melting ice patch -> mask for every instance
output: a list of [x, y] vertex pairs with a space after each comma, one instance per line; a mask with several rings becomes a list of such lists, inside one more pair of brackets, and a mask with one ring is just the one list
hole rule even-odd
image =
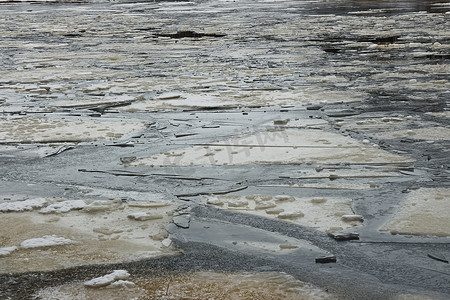
[[265, 217], [284, 220], [313, 228], [322, 231], [329, 232], [358, 227], [363, 223], [363, 216], [355, 214], [352, 208], [352, 199], [332, 197], [321, 197], [311, 198], [295, 197], [288, 195], [278, 195], [254, 194], [245, 196], [235, 195], [227, 195], [209, 196], [205, 197], [206, 204], [213, 205], [224, 209], [233, 210]]

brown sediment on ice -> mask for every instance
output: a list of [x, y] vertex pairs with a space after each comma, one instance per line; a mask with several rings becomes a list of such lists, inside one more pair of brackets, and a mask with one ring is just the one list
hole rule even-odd
[[163, 246], [161, 242], [169, 236], [165, 228], [171, 221], [173, 208], [171, 204], [148, 201], [144, 202], [128, 203], [121, 200], [77, 200], [41, 198], [6, 203], [2, 203], [0, 207], [0, 227], [5, 228], [11, 228], [15, 230], [3, 231], [1, 242], [2, 249], [12, 247], [16, 248], [1, 256], [2, 262], [1, 273], [56, 270], [69, 267], [103, 263], [107, 264], [131, 261], [147, 258], [175, 254], [168, 248]]

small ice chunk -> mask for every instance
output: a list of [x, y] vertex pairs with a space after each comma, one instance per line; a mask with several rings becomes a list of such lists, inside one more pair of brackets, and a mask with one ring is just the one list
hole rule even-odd
[[30, 239], [23, 241], [20, 245], [21, 248], [40, 248], [45, 247], [56, 246], [72, 244], [75, 242], [71, 240], [61, 237], [60, 237], [53, 235], [48, 235], [40, 238], [36, 238]]
[[285, 209], [279, 208], [270, 208], [272, 209], [267, 209], [265, 212], [268, 214], [273, 214], [277, 215], [285, 211], [283, 210]]
[[207, 200], [207, 204], [213, 205], [222, 206], [224, 203], [216, 197], [211, 197], [213, 198], [208, 198]]
[[161, 242], [163, 246], [167, 248], [171, 246], [172, 244], [172, 240], [169, 238], [164, 239], [162, 242]]
[[98, 200], [91, 203], [85, 206], [82, 210], [83, 212], [92, 213], [103, 212], [113, 210], [118, 208], [122, 206], [122, 200], [118, 199], [114, 200]]
[[275, 201], [295, 201], [295, 198], [293, 196], [285, 195], [278, 195], [274, 197], [275, 199]]
[[301, 217], [305, 216], [303, 215], [305, 214], [300, 211], [285, 211], [287, 212], [282, 212], [278, 214], [278, 218], [283, 219], [293, 219]]
[[361, 221], [362, 223], [363, 219], [363, 216], [359, 215], [343, 215], [341, 218], [342, 221], [346, 222], [357, 221]]
[[232, 201], [229, 201], [228, 203], [228, 207], [244, 207], [248, 205], [248, 201], [244, 200], [236, 200]]
[[311, 203], [315, 204], [319, 204], [324, 203], [328, 200], [325, 198], [313, 198], [312, 200], [311, 198]]
[[140, 221], [154, 220], [163, 218], [163, 216], [158, 214], [150, 214], [143, 212], [136, 212], [138, 213], [129, 214], [127, 217], [130, 219]]
[[277, 206], [274, 202], [262, 202], [260, 203], [255, 206], [255, 210], [263, 210], [267, 209], [274, 208]]
[[103, 276], [92, 279], [84, 283], [84, 286], [94, 288], [98, 288], [107, 286], [111, 284], [116, 281], [129, 279], [130, 275], [127, 270], [116, 270], [111, 273]]
[[48, 201], [44, 198], [34, 198], [36, 199], [31, 199], [23, 201], [16, 201], [8, 203], [1, 203], [0, 206], [0, 212], [15, 212], [28, 211], [39, 208], [43, 207], [47, 202]]
[[60, 213], [69, 212], [70, 210], [83, 209], [86, 205], [85, 201], [81, 200], [68, 200], [66, 201], [58, 202], [50, 205], [41, 209], [39, 212], [45, 214], [56, 213]]
[[363, 139], [362, 143], [365, 144], [370, 144], [370, 140], [366, 139]]
[[17, 250], [17, 247], [15, 246], [10, 246], [12, 247], [8, 247], [0, 248], [0, 257], [9, 255], [11, 253], [16, 250]]
[[256, 201], [254, 202], [259, 203], [265, 201], [271, 200], [273, 197], [271, 195], [259, 194], [256, 194], [252, 195], [248, 195], [245, 197], [246, 199]]

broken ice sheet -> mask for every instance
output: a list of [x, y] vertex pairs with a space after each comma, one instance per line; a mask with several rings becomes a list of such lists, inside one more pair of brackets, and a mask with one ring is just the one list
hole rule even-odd
[[136, 166], [153, 166], [176, 165], [182, 166], [195, 165], [232, 165], [255, 164], [294, 164], [309, 163], [332, 164], [346, 163], [351, 164], [379, 164], [404, 163], [411, 162], [411, 159], [390, 153], [346, 136], [323, 130], [305, 129], [288, 129], [286, 130], [258, 132], [253, 134], [231, 138], [213, 143], [196, 145], [184, 149], [158, 154], [148, 158], [138, 159], [130, 164]]
[[[76, 200], [45, 198], [45, 203], [38, 202], [31, 198], [34, 202], [18, 201], [6, 203], [9, 207], [4, 207], [6, 212], [0, 212], [0, 232], [3, 238], [0, 242], [0, 248], [17, 247], [17, 249], [2, 257], [1, 273], [52, 270], [69, 267], [90, 264], [126, 262], [146, 258], [173, 254], [171, 250], [162, 246], [161, 241], [168, 236], [165, 228], [171, 221], [171, 214], [174, 208], [172, 205], [156, 205], [151, 201], [136, 201], [124, 202], [120, 200]], [[143, 213], [159, 217], [156, 219], [138, 221], [127, 218], [127, 215]], [[46, 247], [33, 248], [24, 246], [29, 244], [36, 245], [43, 245], [47, 242]], [[65, 241], [64, 245], [57, 245]]]
[[444, 188], [422, 188], [412, 191], [408, 194], [402, 203], [400, 203], [397, 211], [385, 225], [381, 227], [380, 231], [388, 231], [394, 234], [417, 235], [427, 235], [445, 237], [450, 236], [450, 201], [450, 189]]
[[293, 105], [313, 103], [330, 103], [359, 101], [363, 98], [360, 94], [354, 93], [339, 92], [339, 91], [332, 92], [320, 90], [273, 91], [263, 88], [246, 91], [235, 91], [235, 89], [218, 87], [217, 91], [210, 93], [203, 93], [169, 92], [145, 101], [136, 102], [128, 106], [119, 109], [123, 111], [141, 111], [163, 109], [191, 109], [214, 108], [227, 108], [243, 106], [247, 107], [258, 106], [281, 105]]
[[56, 118], [58, 117], [15, 116], [13, 117], [0, 117], [0, 143], [39, 143], [62, 142], [74, 142], [117, 139], [136, 130], [143, 129], [145, 126], [144, 122], [115, 119], [102, 120], [73, 117]]
[[329, 197], [319, 197], [311, 198], [295, 197], [287, 195], [279, 195], [275, 196], [259, 194], [245, 196], [233, 195], [227, 195], [209, 196], [205, 197], [205, 204], [212, 205], [223, 209], [236, 210], [242, 212], [275, 219], [280, 219], [326, 232], [343, 230], [360, 226], [362, 223], [360, 217], [357, 220], [351, 219], [347, 216], [354, 216], [354, 212], [352, 208], [352, 199], [347, 198]]
[[189, 272], [191, 273], [172, 274], [166, 277], [136, 276], [131, 279], [134, 285], [130, 285], [125, 288], [112, 288], [95, 289], [84, 287], [82, 283], [71, 283], [43, 289], [37, 292], [34, 296], [43, 299], [118, 299], [196, 299], [264, 299], [311, 300], [325, 300], [338, 299], [334, 295], [309, 283], [302, 282], [285, 273], [267, 272], [258, 273], [242, 272], [238, 273], [212, 272]]

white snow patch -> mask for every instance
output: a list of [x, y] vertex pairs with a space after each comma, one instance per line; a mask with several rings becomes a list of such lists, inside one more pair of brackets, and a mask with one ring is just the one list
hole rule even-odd
[[14, 212], [29, 211], [34, 209], [43, 207], [47, 202], [47, 200], [43, 198], [34, 198], [36, 199], [31, 199], [23, 201], [16, 201], [8, 203], [0, 203], [0, 212]]
[[116, 281], [128, 279], [131, 275], [125, 270], [116, 270], [111, 273], [103, 276], [92, 279], [84, 283], [84, 286], [92, 288], [98, 288], [107, 286], [111, 284]]
[[8, 247], [0, 248], [0, 257], [8, 255], [12, 252], [18, 249], [17, 248], [16, 246], [10, 246], [12, 247]]
[[48, 236], [49, 235], [39, 238], [35, 238], [26, 240], [21, 243], [19, 247], [27, 249], [30, 248], [40, 248], [45, 247], [56, 246], [72, 244], [75, 242], [71, 240], [61, 237], [59, 237], [54, 235]]

